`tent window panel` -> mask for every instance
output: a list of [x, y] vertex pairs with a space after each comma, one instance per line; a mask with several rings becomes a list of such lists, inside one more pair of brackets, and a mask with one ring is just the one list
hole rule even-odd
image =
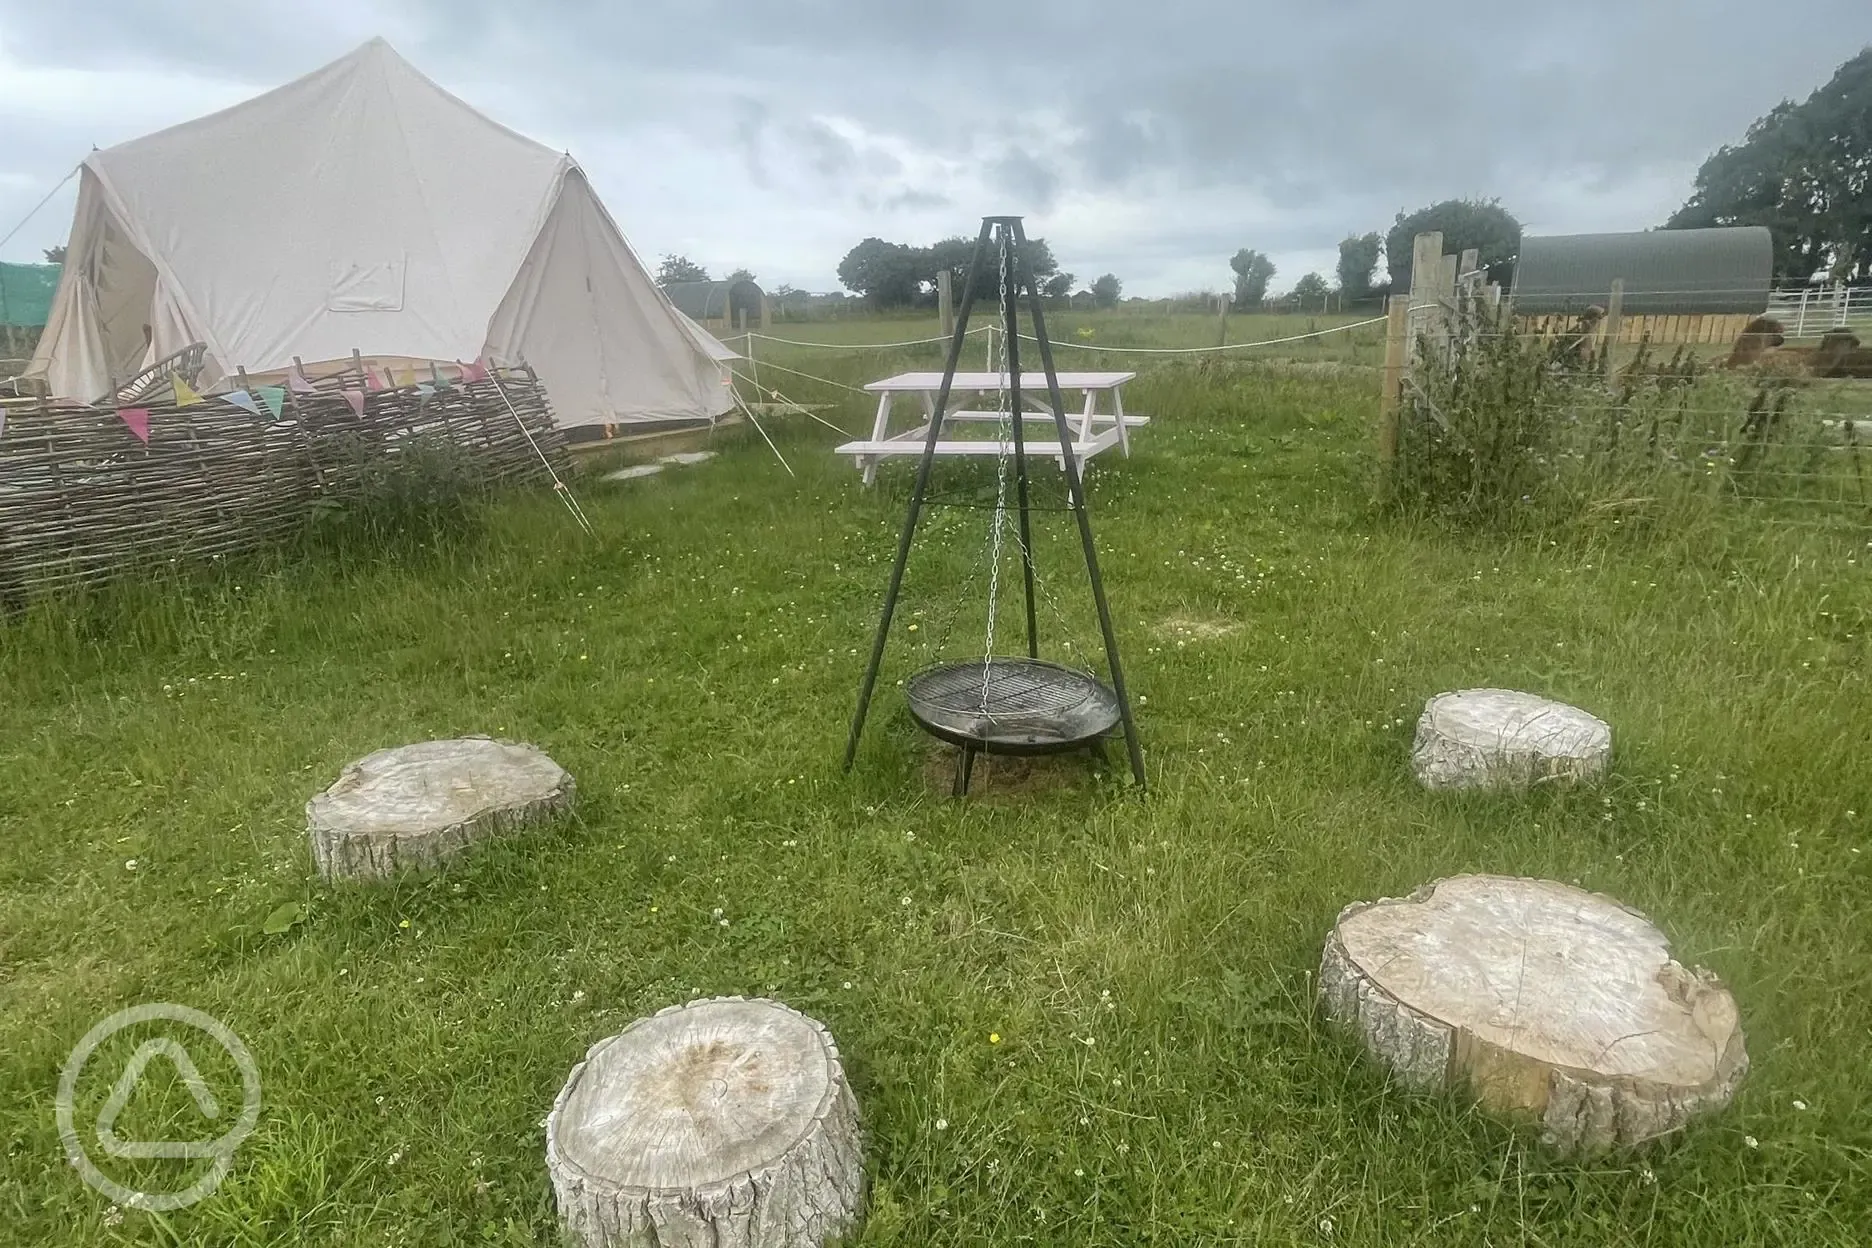
[[332, 312], [399, 311], [404, 307], [405, 261], [400, 259], [370, 263], [349, 263], [341, 266], [333, 280], [326, 299], [326, 308]]

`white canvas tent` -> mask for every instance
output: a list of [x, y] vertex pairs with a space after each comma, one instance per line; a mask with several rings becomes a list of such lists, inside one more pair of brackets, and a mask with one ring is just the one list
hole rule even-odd
[[732, 405], [726, 362], [734, 354], [681, 314], [654, 285], [574, 160], [496, 124], [428, 80], [379, 38], [320, 70], [227, 110], [102, 151], [85, 160], [64, 274], [29, 376], [44, 377], [54, 396], [93, 402], [144, 367], [194, 343], [206, 343], [208, 385], [244, 369], [257, 376], [304, 362], [350, 361], [354, 349], [376, 360], [526, 362], [538, 370], [564, 426], [714, 418]]

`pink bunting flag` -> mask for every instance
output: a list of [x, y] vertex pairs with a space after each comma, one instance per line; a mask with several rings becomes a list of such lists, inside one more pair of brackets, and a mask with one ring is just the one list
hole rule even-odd
[[289, 388], [295, 393], [308, 393], [315, 392], [316, 388], [304, 374], [301, 368], [296, 363], [288, 372], [287, 380]]
[[366, 397], [364, 392], [347, 388], [342, 391], [344, 399], [358, 417], [364, 416], [365, 410]]
[[256, 393], [271, 414], [272, 418], [276, 420], [281, 416], [286, 392], [284, 388], [276, 386], [258, 387]]
[[131, 409], [119, 409], [118, 414], [133, 434], [147, 446], [149, 439], [150, 409], [133, 408]]
[[367, 366], [364, 370], [367, 389], [374, 392], [391, 388], [384, 379], [380, 378], [376, 372]]
[[461, 382], [465, 384], [487, 379], [490, 371], [478, 360], [467, 364], [461, 364]]
[[260, 406], [252, 394], [245, 390], [236, 390], [220, 396], [226, 401], [256, 416], [261, 416]]

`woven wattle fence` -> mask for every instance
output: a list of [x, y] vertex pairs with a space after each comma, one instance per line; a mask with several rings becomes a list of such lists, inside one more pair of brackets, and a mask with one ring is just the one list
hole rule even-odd
[[16, 605], [45, 591], [94, 586], [153, 565], [193, 561], [261, 549], [302, 532], [322, 499], [342, 505], [367, 466], [392, 464], [402, 448], [446, 443], [467, 454], [479, 481], [489, 486], [552, 482], [546, 460], [562, 472], [567, 455], [544, 389], [530, 369], [500, 370], [485, 378], [369, 391], [359, 415], [342, 391], [364, 392], [360, 373], [324, 377], [304, 392], [285, 392], [278, 420], [257, 415], [214, 394], [188, 404], [146, 402], [149, 442], [142, 442], [114, 407], [10, 407], [0, 437], [0, 601]]

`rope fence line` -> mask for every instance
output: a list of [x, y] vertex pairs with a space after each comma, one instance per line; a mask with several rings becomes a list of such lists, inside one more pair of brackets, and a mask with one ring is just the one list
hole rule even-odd
[[[951, 341], [951, 336], [945, 335], [937, 337], [895, 342], [875, 343], [829, 343], [787, 339], [749, 331], [722, 339], [724, 343], [740, 340], [750, 341], [755, 339], [798, 347], [832, 350], [876, 350], [944, 343]], [[970, 336], [986, 332], [994, 332], [994, 326], [983, 326], [965, 332]]]
[[[1308, 340], [1333, 333], [1340, 333], [1385, 323], [1387, 318], [1382, 316], [1352, 323], [1284, 337], [1210, 347], [1168, 348], [1119, 347], [1063, 341], [1051, 342], [1052, 347], [1121, 354], [1181, 355], [1205, 354], [1254, 348]], [[1033, 342], [1038, 340], [1029, 335], [1021, 334], [1023, 340]]]
[[[768, 360], [764, 362], [766, 367], [848, 391], [855, 394], [868, 395], [867, 391], [849, 384], [821, 377], [776, 364]], [[758, 389], [758, 380], [756, 376], [755, 383]]]
[[[1351, 323], [1283, 337], [1212, 347], [1169, 348], [1126, 347], [1081, 343], [1062, 340], [1052, 341], [1053, 347], [1119, 354], [1193, 355], [1249, 349], [1309, 340], [1330, 334], [1347, 332], [1384, 323], [1386, 318], [1381, 316]], [[874, 350], [946, 343], [952, 340], [949, 336], [897, 342], [855, 344], [814, 342], [780, 338], [749, 332], [728, 337], [724, 342], [760, 340], [802, 348], [832, 350]], [[966, 331], [971, 336], [980, 333], [999, 334], [998, 327], [990, 325]], [[1021, 334], [1022, 341], [1038, 341], [1030, 335]], [[766, 360], [768, 367], [779, 367]]]

